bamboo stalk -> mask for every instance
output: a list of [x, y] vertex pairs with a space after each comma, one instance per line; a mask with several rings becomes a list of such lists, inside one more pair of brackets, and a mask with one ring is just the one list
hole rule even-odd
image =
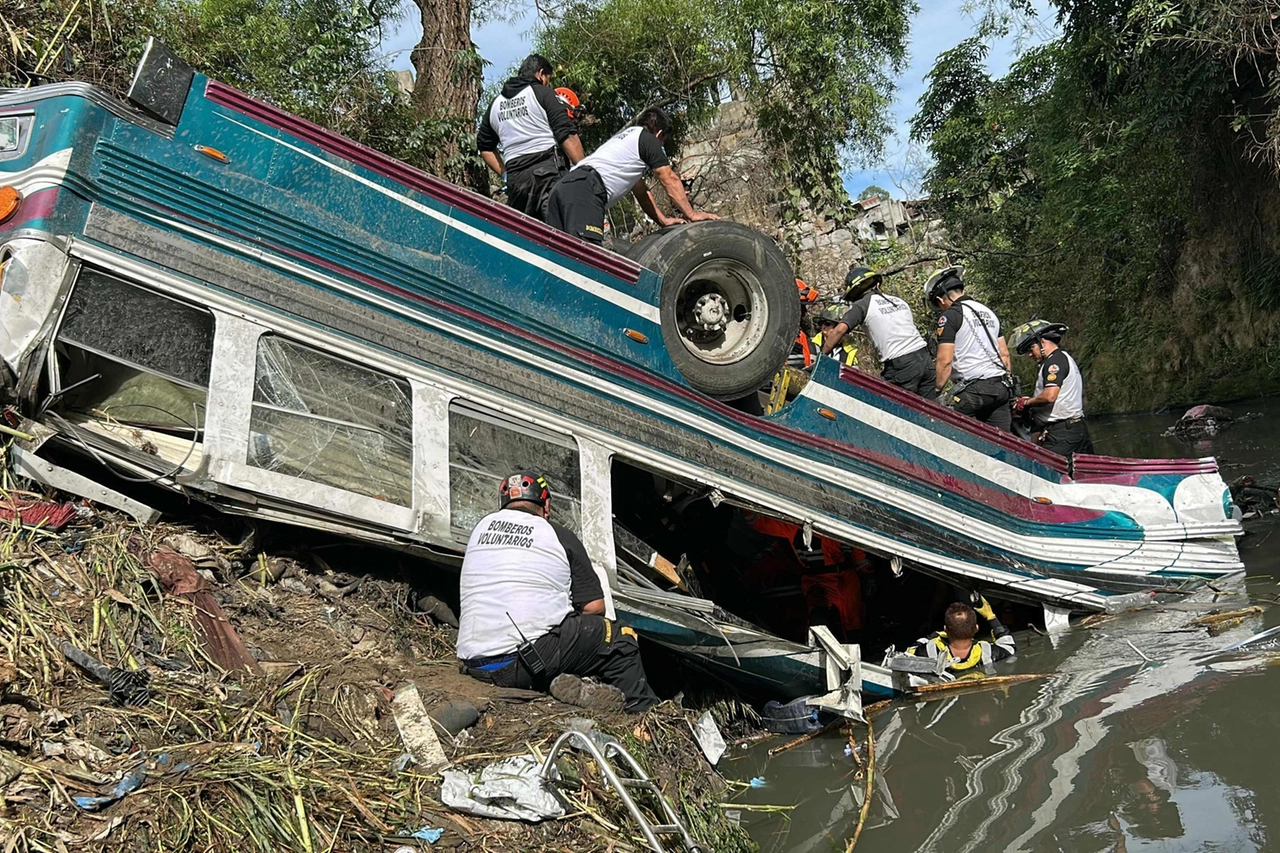
[[1025, 674], [987, 677], [980, 679], [960, 680], [922, 685], [911, 689], [911, 694], [928, 694], [969, 688], [1003, 686], [1049, 677], [1048, 673], [1040, 674]]
[[867, 723], [868, 733], [867, 744], [868, 752], [865, 778], [864, 799], [855, 830], [846, 847], [845, 853], [852, 853], [859, 839], [866, 821], [872, 797], [872, 788], [875, 769], [874, 742], [874, 733], [872, 724], [868, 718]]
[[767, 754], [771, 757], [791, 749], [822, 735], [827, 733], [847, 721], [841, 717], [825, 725], [818, 730], [801, 736], [780, 746], [770, 749]]
[[1242, 619], [1249, 616], [1263, 614], [1263, 608], [1255, 605], [1245, 608], [1208, 615], [1193, 620], [1189, 623], [1194, 626], [1205, 627], [1235, 619]]

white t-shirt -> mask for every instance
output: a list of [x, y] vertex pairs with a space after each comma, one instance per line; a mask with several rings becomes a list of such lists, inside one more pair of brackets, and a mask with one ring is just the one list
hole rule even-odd
[[607, 206], [611, 207], [627, 194], [646, 171], [669, 165], [669, 160], [659, 140], [645, 128], [633, 126], [625, 129], [602, 144], [591, 154], [581, 160], [574, 168], [592, 167], [600, 177], [608, 194]]
[[557, 626], [576, 608], [603, 597], [601, 585], [579, 538], [565, 527], [519, 509], [504, 509], [484, 517], [471, 532], [461, 571], [460, 586], [461, 608], [457, 653], [461, 660], [502, 655], [516, 651], [522, 635], [531, 642]]
[[996, 314], [986, 306], [968, 297], [961, 297], [938, 318], [937, 335], [939, 343], [952, 343], [955, 347], [953, 368], [965, 380], [1000, 378], [1007, 372], [999, 354], [1000, 325]]
[[926, 344], [916, 327], [910, 307], [900, 298], [871, 290], [855, 301], [841, 320], [851, 331], [860, 324], [864, 324], [882, 361], [888, 361], [924, 348]]
[[1057, 349], [1042, 361], [1038, 371], [1035, 392], [1036, 397], [1042, 393], [1047, 386], [1059, 387], [1058, 397], [1050, 408], [1036, 407], [1030, 410], [1035, 412], [1037, 421], [1043, 423], [1050, 423], [1068, 420], [1083, 416], [1083, 384], [1081, 374], [1075, 361], [1065, 350]]

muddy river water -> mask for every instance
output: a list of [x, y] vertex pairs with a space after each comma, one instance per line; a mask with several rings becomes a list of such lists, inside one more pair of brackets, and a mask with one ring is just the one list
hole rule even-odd
[[[877, 765], [869, 814], [856, 850], [860, 853], [919, 851], [1280, 851], [1280, 642], [1254, 644], [1250, 653], [1206, 656], [1280, 622], [1280, 522], [1273, 517], [1246, 522], [1247, 535], [1240, 541], [1247, 579], [1216, 594], [1208, 589], [1175, 604], [1117, 617], [1051, 639], [1032, 632], [1018, 633], [1019, 653], [1000, 673], [1053, 673], [1047, 679], [927, 702], [901, 703], [875, 718]], [[720, 765], [728, 778], [757, 782], [730, 795], [761, 851], [842, 851], [859, 816], [863, 783], [840, 735], [816, 739], [770, 758], [766, 751], [788, 738], [731, 750]], [[1260, 414], [1195, 447], [1160, 434], [1176, 420], [1176, 414], [1129, 416], [1093, 422], [1092, 431], [1099, 452], [1122, 456], [1218, 456], [1226, 481], [1248, 473], [1261, 482], [1280, 482], [1280, 397], [1232, 404], [1234, 412]], [[1242, 607], [1259, 603], [1265, 612], [1215, 636], [1187, 622], [1209, 610]]]

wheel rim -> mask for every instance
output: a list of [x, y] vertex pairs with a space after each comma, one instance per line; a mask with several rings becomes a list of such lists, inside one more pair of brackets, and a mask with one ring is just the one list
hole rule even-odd
[[690, 273], [678, 287], [675, 314], [676, 328], [681, 342], [688, 351], [702, 361], [712, 364], [729, 364], [740, 360], [752, 352], [764, 337], [769, 315], [763, 287], [757, 274], [745, 264], [729, 259], [716, 259], [705, 262]]

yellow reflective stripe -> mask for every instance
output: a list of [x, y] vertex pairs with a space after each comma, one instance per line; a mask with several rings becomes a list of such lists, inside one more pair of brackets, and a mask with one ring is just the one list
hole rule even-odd
[[621, 634], [625, 636], [629, 636], [634, 639], [638, 642], [638, 636], [634, 629], [628, 626], [624, 626], [621, 630]]

